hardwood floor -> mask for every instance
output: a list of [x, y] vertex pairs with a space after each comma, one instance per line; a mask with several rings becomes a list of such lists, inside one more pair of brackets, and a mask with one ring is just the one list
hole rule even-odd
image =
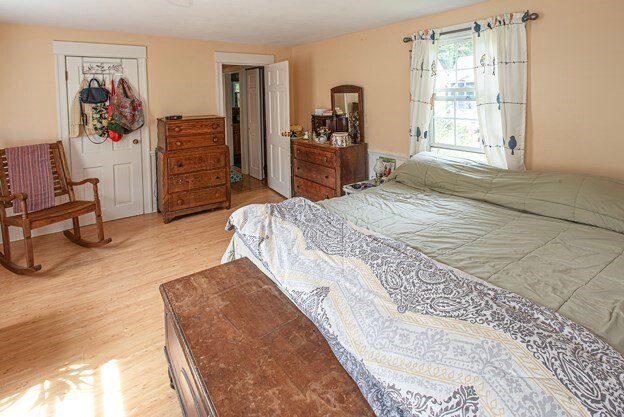
[[[36, 260], [42, 264], [43, 270], [32, 276], [17, 276], [0, 267], [0, 417], [74, 417], [181, 416], [174, 390], [170, 389], [162, 350], [164, 342], [163, 309], [158, 287], [162, 283], [218, 264], [232, 234], [223, 230], [231, 211], [247, 204], [282, 201], [283, 197], [264, 187], [232, 195], [232, 209], [214, 211], [181, 218], [165, 225], [159, 214], [151, 214], [105, 223], [106, 232], [114, 241], [104, 248], [86, 249], [71, 243], [59, 233], [34, 239]], [[89, 226], [87, 238], [96, 232]], [[14, 243], [16, 253], [19, 245]]]
[[243, 180], [236, 183], [231, 183], [231, 188], [232, 192], [243, 192], [262, 189], [267, 187], [267, 182], [266, 178], [263, 180], [259, 180], [249, 175], [242, 174], [243, 176]]

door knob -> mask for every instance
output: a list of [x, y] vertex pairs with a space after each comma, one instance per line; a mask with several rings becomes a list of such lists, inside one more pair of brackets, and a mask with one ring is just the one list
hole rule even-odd
[[131, 142], [136, 145], [137, 144], [140, 142], [138, 138], [137, 140], [136, 138]]

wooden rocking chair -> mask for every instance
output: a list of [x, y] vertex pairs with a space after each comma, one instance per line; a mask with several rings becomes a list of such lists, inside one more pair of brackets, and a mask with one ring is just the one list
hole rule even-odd
[[[100, 181], [96, 178], [88, 178], [78, 182], [73, 182], [70, 177], [68, 166], [61, 141], [50, 144], [50, 157], [53, 174], [55, 197], [68, 195], [69, 201], [46, 209], [28, 213], [26, 203], [27, 197], [24, 193], [11, 194], [9, 184], [8, 166], [5, 149], [0, 149], [0, 161], [2, 165], [0, 172], [0, 225], [3, 243], [3, 252], [0, 256], [0, 264], [11, 271], [18, 274], [29, 274], [42, 269], [40, 264], [35, 265], [31, 235], [31, 230], [70, 219], [73, 223], [73, 232], [65, 229], [64, 234], [70, 241], [85, 247], [93, 247], [105, 245], [111, 242], [111, 238], [104, 238], [104, 232], [97, 184]], [[26, 258], [26, 266], [21, 266], [13, 262], [11, 258], [11, 245], [9, 231], [9, 226], [19, 227], [23, 229], [24, 242]], [[98, 235], [98, 241], [88, 241], [81, 238], [79, 216], [95, 212]], [[86, 201], [76, 200], [73, 187], [83, 185], [89, 183], [93, 186], [94, 201]], [[21, 208], [21, 214], [7, 216], [7, 208], [11, 208], [17, 202]]]

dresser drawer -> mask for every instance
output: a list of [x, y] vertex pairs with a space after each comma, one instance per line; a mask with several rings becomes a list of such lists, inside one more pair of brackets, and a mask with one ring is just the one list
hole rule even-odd
[[310, 148], [303, 146], [299, 146], [295, 145], [294, 150], [294, 157], [297, 159], [310, 162], [332, 168], [334, 168], [336, 164], [336, 159], [334, 153]]
[[335, 190], [297, 176], [294, 177], [295, 196], [300, 196], [315, 201], [331, 198], [335, 196]]
[[316, 164], [296, 159], [295, 158], [293, 167], [295, 176], [307, 179], [330, 188], [334, 189], [336, 181], [335, 176], [335, 169], [326, 167]]
[[201, 188], [211, 187], [219, 185], [225, 185], [228, 173], [223, 169], [217, 169], [219, 170], [204, 171], [188, 174], [182, 174], [169, 177], [168, 186], [169, 192], [178, 192], [191, 190]]
[[193, 207], [225, 201], [227, 196], [226, 191], [226, 186], [219, 186], [200, 190], [175, 193], [171, 193], [169, 200], [169, 208], [171, 211], [180, 210]]
[[167, 138], [167, 149], [172, 151], [177, 150], [188, 149], [212, 146], [225, 145], [225, 135], [222, 133], [201, 134], [203, 135], [188, 136], [172, 137]]
[[193, 135], [208, 134], [220, 132], [225, 132], [225, 124], [223, 118], [216, 118], [214, 119], [208, 119], [193, 121], [186, 121], [178, 123], [168, 123], [166, 126], [166, 133], [167, 137], [171, 137]]
[[226, 161], [226, 151], [219, 151], [217, 152], [206, 152], [197, 154], [183, 155], [171, 157], [168, 160], [168, 170], [170, 175], [182, 174], [225, 167], [228, 161]]

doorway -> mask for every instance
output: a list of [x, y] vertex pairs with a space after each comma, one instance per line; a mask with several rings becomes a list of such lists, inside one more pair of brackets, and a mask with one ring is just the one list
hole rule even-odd
[[264, 123], [264, 69], [260, 67], [254, 67], [239, 65], [223, 65], [223, 77], [227, 143], [230, 147], [230, 162], [233, 169], [232, 178], [232, 190], [236, 192], [240, 188], [251, 188], [256, 189], [262, 186], [266, 186], [266, 141]]
[[[275, 64], [273, 55], [222, 52], [215, 52], [215, 64], [218, 114], [226, 117], [226, 101], [229, 95], [225, 94], [226, 84], [224, 75], [224, 68], [232, 65], [256, 67], [263, 67], [264, 73], [262, 87], [264, 96], [265, 116], [262, 120], [266, 127], [264, 131], [266, 139], [263, 161], [265, 165], [264, 178], [268, 187], [288, 198], [292, 195], [291, 190], [291, 170], [290, 139], [287, 133], [290, 129], [289, 64], [287, 60]], [[241, 172], [245, 167], [244, 158], [245, 148], [244, 143], [241, 143]], [[227, 142], [231, 149], [233, 148], [232, 135], [226, 130]], [[245, 130], [244, 106], [241, 110], [241, 129]], [[247, 82], [245, 78], [238, 78], [241, 83]]]

